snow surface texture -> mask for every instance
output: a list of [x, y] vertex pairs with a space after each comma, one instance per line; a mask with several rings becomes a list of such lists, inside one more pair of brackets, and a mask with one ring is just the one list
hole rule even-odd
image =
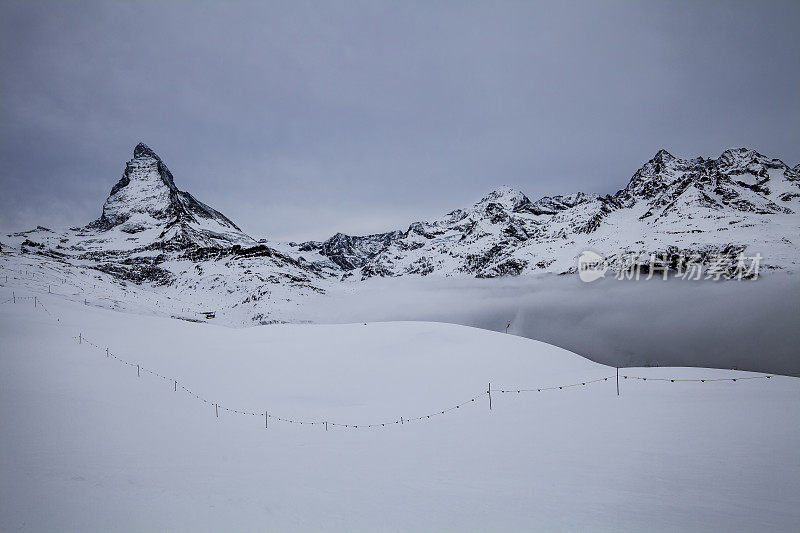
[[[619, 397], [614, 380], [549, 391], [494, 393], [491, 412], [485, 390], [546, 387], [614, 375], [614, 370], [544, 343], [467, 327], [416, 322], [337, 325], [288, 324], [239, 330], [115, 312], [41, 294], [46, 311], [28, 298], [0, 305], [3, 369], [0, 373], [0, 529], [71, 531], [218, 530], [483, 531], [509, 530], [722, 531], [795, 531], [800, 519], [800, 426], [796, 423], [800, 386], [796, 378], [742, 379], [759, 376], [741, 372], [670, 368], [628, 369], [623, 374], [654, 378], [737, 378], [737, 382], [680, 382], [622, 379]], [[478, 400], [438, 417], [374, 428], [351, 428], [271, 422], [265, 429], [262, 410], [287, 418], [359, 424], [413, 418], [478, 396]], [[220, 412], [183, 390], [183, 386], [215, 402], [259, 415]], [[105, 346], [135, 366], [105, 357]], [[167, 378], [137, 372], [136, 363]], [[77, 343], [78, 333], [99, 347]], [[9, 290], [1, 288], [0, 302], [12, 297]]]

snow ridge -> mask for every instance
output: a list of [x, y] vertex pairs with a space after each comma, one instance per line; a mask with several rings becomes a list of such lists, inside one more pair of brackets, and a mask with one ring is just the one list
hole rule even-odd
[[717, 159], [680, 159], [663, 149], [634, 173], [626, 187], [608, 196], [580, 192], [563, 196], [545, 196], [532, 203], [522, 192], [506, 187], [496, 189], [469, 208], [456, 210], [437, 220], [412, 223], [406, 230], [362, 237], [339, 234], [323, 242], [302, 243], [300, 250], [315, 250], [343, 269], [361, 277], [441, 274], [491, 277], [548, 271], [561, 273], [575, 271], [576, 257], [584, 249], [601, 250], [614, 260], [624, 252], [663, 254], [677, 250], [707, 254], [722, 251], [737, 253], [747, 250], [765, 252], [771, 267], [796, 268], [800, 199], [800, 172], [782, 162], [746, 148], [725, 150]]

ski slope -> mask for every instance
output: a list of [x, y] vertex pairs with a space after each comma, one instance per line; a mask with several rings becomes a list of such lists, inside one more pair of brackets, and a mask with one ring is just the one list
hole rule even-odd
[[[40, 292], [26, 292], [31, 298], [0, 304], [0, 428], [0, 530], [119, 531], [167, 530], [370, 531], [604, 530], [795, 531], [800, 519], [800, 382], [796, 378], [693, 368], [622, 369], [622, 375], [656, 378], [733, 379], [738, 381], [684, 382], [620, 379], [620, 396], [616, 392], [615, 371], [548, 344], [468, 327], [424, 322], [400, 322], [334, 325], [285, 324], [235, 329], [101, 309]], [[598, 379], [596, 383], [536, 392], [536, 388], [576, 384]], [[11, 287], [2, 287], [0, 301], [11, 298]], [[486, 389], [492, 382], [492, 410]], [[214, 403], [223, 405], [217, 418]]]

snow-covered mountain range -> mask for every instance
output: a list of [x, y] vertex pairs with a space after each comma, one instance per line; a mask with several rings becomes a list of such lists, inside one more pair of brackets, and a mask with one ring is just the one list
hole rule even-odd
[[449, 275], [462, 274], [491, 277], [541, 272], [574, 273], [578, 253], [591, 248], [613, 261], [626, 253], [669, 254], [761, 253], [767, 266], [792, 269], [796, 268], [800, 202], [800, 165], [792, 168], [779, 160], [768, 158], [750, 149], [726, 150], [718, 159], [678, 159], [663, 149], [633, 175], [627, 186], [613, 195], [577, 193], [565, 196], [546, 196], [533, 202], [521, 192], [506, 187], [493, 191], [468, 209], [458, 209], [434, 221], [412, 223], [406, 230], [366, 236], [335, 235], [324, 242], [306, 242], [296, 246], [298, 252], [317, 252], [341, 268], [360, 277], [439, 274]]
[[[40, 282], [74, 287], [73, 295], [86, 300], [104, 298], [114, 307], [152, 311], [195, 320], [201, 310], [215, 310], [234, 324], [262, 323], [297, 319], [296, 311], [308, 297], [324, 293], [344, 281], [354, 282], [375, 276], [429, 275], [487, 277], [540, 273], [575, 273], [577, 255], [589, 248], [616, 262], [624, 253], [761, 253], [764, 267], [797, 270], [800, 217], [800, 169], [747, 149], [728, 150], [715, 159], [679, 159], [662, 150], [634, 174], [625, 188], [612, 195], [578, 193], [531, 200], [521, 192], [505, 187], [493, 191], [472, 206], [451, 212], [437, 220], [411, 223], [407, 229], [365, 236], [337, 234], [327, 240], [288, 244], [253, 239], [226, 216], [178, 189], [168, 168], [154, 151], [140, 142], [103, 206], [100, 217], [87, 225], [57, 232], [46, 228], [4, 235], [0, 243], [0, 267], [18, 273], [40, 270]], [[90, 287], [102, 285], [102, 297]]]

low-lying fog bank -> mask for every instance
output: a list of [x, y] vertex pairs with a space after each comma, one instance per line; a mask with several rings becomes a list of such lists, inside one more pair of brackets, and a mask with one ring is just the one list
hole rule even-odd
[[549, 276], [483, 280], [468, 278], [406, 278], [374, 279], [325, 296], [307, 306], [307, 320], [326, 323], [403, 320], [441, 321], [503, 331], [510, 320], [509, 333], [543, 341], [565, 348], [598, 362], [614, 366], [702, 366], [799, 375], [800, 366], [800, 277], [785, 273], [768, 272], [756, 281], [692, 281], [679, 279], [640, 281], [608, 279], [583, 284], [576, 276]]

